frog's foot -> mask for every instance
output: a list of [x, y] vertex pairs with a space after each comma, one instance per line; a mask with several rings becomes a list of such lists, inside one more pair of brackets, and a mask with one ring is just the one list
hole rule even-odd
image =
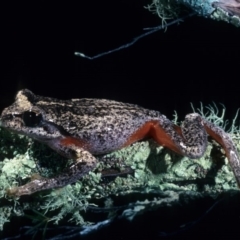
[[19, 197], [23, 195], [29, 195], [35, 192], [41, 190], [39, 189], [44, 189], [44, 184], [46, 184], [48, 180], [46, 179], [41, 178], [40, 180], [37, 179], [30, 182], [22, 186], [18, 187], [12, 187], [6, 190], [6, 194], [11, 197]]
[[45, 179], [38, 173], [33, 173], [31, 176], [31, 181], [36, 180]]
[[59, 179], [60, 176], [59, 176], [55, 178], [42, 178], [33, 180], [26, 184], [22, 186], [18, 187], [14, 187], [7, 189], [6, 193], [8, 196], [15, 197], [19, 197], [23, 195], [30, 195], [41, 190], [44, 190], [56, 187], [61, 187], [65, 185], [66, 185], [65, 182], [60, 182]]
[[26, 194], [22, 194], [20, 189], [19, 191], [19, 187], [10, 187], [12, 188], [8, 188], [6, 191], [6, 195], [10, 197], [18, 197], [22, 195], [28, 195]]
[[38, 182], [41, 182], [47, 179], [45, 178], [44, 178], [40, 175], [37, 173], [33, 173], [31, 177], [31, 181], [28, 183], [22, 186], [18, 187], [12, 187], [6, 190], [6, 194], [11, 197], [18, 197], [22, 195], [28, 195], [32, 193], [32, 192], [36, 192], [33, 190], [36, 189], [38, 185]]
[[52, 178], [45, 178], [35, 179], [24, 185], [19, 187], [14, 187], [7, 190], [7, 195], [12, 196], [16, 196], [16, 197], [24, 195], [29, 195], [35, 192], [37, 192], [43, 190], [54, 188], [59, 188], [75, 182], [82, 177], [95, 168], [96, 164], [96, 160], [94, 156], [90, 153], [87, 151], [82, 149], [75, 146], [68, 146], [68, 148], [72, 153], [72, 157], [76, 158], [75, 159], [75, 163], [71, 165], [68, 169], [65, 169], [65, 171], [57, 176]]

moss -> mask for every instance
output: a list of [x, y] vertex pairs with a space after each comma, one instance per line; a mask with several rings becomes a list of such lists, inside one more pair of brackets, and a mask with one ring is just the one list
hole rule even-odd
[[[97, 169], [75, 183], [59, 189], [55, 189], [39, 192], [29, 196], [13, 199], [5, 195], [5, 190], [11, 186], [22, 185], [37, 174], [45, 177], [54, 176], [68, 166], [69, 162], [44, 145], [34, 142], [30, 139], [9, 133], [5, 129], [0, 129], [1, 148], [0, 153], [1, 158], [0, 191], [1, 202], [0, 211], [0, 225], [1, 231], [5, 223], [10, 221], [12, 216], [25, 216], [30, 211], [35, 221], [59, 224], [67, 222], [80, 226], [87, 226], [97, 221], [94, 214], [88, 210], [100, 211], [102, 219], [107, 219], [119, 215], [118, 209], [124, 209], [120, 216], [129, 219], [133, 219], [138, 215], [167, 204], [168, 205], [178, 203], [179, 195], [183, 193], [189, 197], [207, 195], [216, 198], [220, 193], [232, 190], [238, 190], [235, 178], [221, 148], [214, 142], [210, 142], [206, 152], [202, 158], [193, 160], [178, 155], [158, 145], [153, 141], [143, 141], [107, 155], [98, 157], [99, 161]], [[207, 118], [214, 122], [224, 126], [223, 118], [224, 114], [219, 117], [215, 114], [216, 108], [208, 108], [207, 115], [200, 107], [200, 111]], [[101, 172], [110, 168], [116, 172], [123, 172], [130, 167], [135, 172], [121, 176], [101, 177]], [[238, 149], [240, 148], [240, 137], [235, 126], [231, 128], [233, 138]]]

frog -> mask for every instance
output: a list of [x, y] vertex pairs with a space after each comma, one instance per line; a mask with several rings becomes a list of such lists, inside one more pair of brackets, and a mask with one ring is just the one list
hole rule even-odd
[[125, 147], [143, 139], [151, 138], [158, 144], [169, 149], [177, 154], [194, 159], [200, 158], [206, 151], [209, 136], [221, 145], [224, 150], [235, 176], [239, 187], [240, 185], [240, 164], [239, 155], [230, 135], [221, 128], [213, 123], [208, 121], [197, 113], [191, 113], [186, 115], [184, 120], [180, 126], [176, 125], [164, 115], [155, 110], [150, 110], [134, 104], [125, 103], [112, 100], [88, 98], [61, 100], [54, 98], [36, 95], [31, 91], [27, 89], [22, 89], [17, 94], [14, 103], [3, 110], [0, 119], [0, 126], [13, 132], [27, 136], [35, 140], [45, 144], [67, 159], [72, 159], [73, 163], [62, 172], [56, 176], [49, 178], [37, 178], [21, 186], [12, 187], [7, 190], [8, 195], [19, 197], [23, 195], [29, 195], [43, 190], [59, 188], [74, 183], [95, 169], [97, 165], [97, 156], [109, 153]]

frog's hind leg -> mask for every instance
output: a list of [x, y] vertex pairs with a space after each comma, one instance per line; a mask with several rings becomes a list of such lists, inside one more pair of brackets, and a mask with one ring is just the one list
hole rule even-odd
[[206, 150], [207, 144], [207, 134], [204, 128], [201, 116], [197, 114], [190, 114], [185, 117], [181, 127], [174, 125], [171, 121], [167, 120], [161, 122], [161, 121], [153, 125], [150, 131], [150, 134], [153, 139], [161, 145], [166, 147], [172, 150], [177, 153], [188, 157], [193, 159], [195, 158], [199, 158], [203, 155]]
[[[181, 155], [183, 155], [183, 153], [178, 146], [178, 145], [172, 136], [174, 136], [173, 135], [168, 133], [170, 132], [165, 130], [164, 127], [157, 122], [154, 123], [153, 123], [149, 131], [149, 135], [160, 145], [164, 147], [168, 148], [173, 151]], [[181, 137], [181, 131], [180, 127], [173, 125], [171, 125], [171, 132], [175, 134], [174, 135], [180, 135], [177, 137]]]
[[[152, 138], [160, 145], [168, 148], [174, 151], [179, 154], [183, 154], [182, 153], [171, 137], [166, 131], [162, 125], [157, 121], [156, 120], [152, 120], [147, 122], [140, 128], [129, 137], [129, 138], [122, 147], [125, 147], [135, 142], [145, 138]], [[176, 128], [176, 132], [180, 132], [178, 133], [180, 134], [181, 131], [179, 127], [178, 131]], [[173, 125], [171, 122], [171, 128]], [[177, 128], [177, 126], [173, 126], [175, 127]], [[175, 131], [174, 129], [171, 131]]]
[[197, 158], [201, 157], [204, 153], [206, 149], [207, 143], [207, 134], [204, 128], [200, 115], [196, 114], [190, 114], [186, 116], [181, 128], [175, 125], [169, 120], [165, 118], [158, 120], [153, 120], [146, 122], [143, 126], [133, 133], [124, 146], [126, 146], [141, 139], [148, 137], [152, 138], [160, 145], [168, 148], [177, 153], [181, 155], [187, 156], [190, 158]]
[[203, 118], [197, 113], [193, 113], [186, 116], [180, 128], [170, 123], [159, 124], [154, 125], [150, 132], [153, 138], [160, 144], [167, 147], [176, 152], [189, 157], [190, 158], [199, 158], [205, 153], [207, 145], [207, 134], [209, 135], [221, 145], [225, 151], [225, 152], [235, 176], [239, 187], [240, 187], [240, 160], [239, 155], [235, 146], [232, 140], [228, 134], [224, 130], [212, 123]]
[[233, 171], [237, 181], [239, 188], [240, 186], [240, 161], [238, 152], [233, 142], [228, 133], [227, 134], [224, 130], [210, 122], [206, 121], [208, 120], [203, 119], [203, 123], [206, 130], [208, 134], [222, 146], [225, 151], [227, 157], [229, 161], [229, 163]]

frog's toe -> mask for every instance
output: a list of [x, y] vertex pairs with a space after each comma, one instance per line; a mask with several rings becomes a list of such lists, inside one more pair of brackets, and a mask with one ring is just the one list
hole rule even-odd
[[31, 175], [31, 181], [38, 180], [39, 180], [46, 179], [37, 173], [35, 173]]
[[18, 187], [12, 187], [6, 190], [6, 194], [9, 196], [14, 197], [19, 197], [23, 195], [29, 195], [37, 191], [39, 187], [41, 184], [41, 180], [36, 180], [36, 179], [22, 186]]
[[19, 193], [22, 191], [19, 191], [19, 187], [10, 187], [12, 188], [8, 188], [6, 191], [6, 195], [10, 197], [17, 197], [23, 195]]

